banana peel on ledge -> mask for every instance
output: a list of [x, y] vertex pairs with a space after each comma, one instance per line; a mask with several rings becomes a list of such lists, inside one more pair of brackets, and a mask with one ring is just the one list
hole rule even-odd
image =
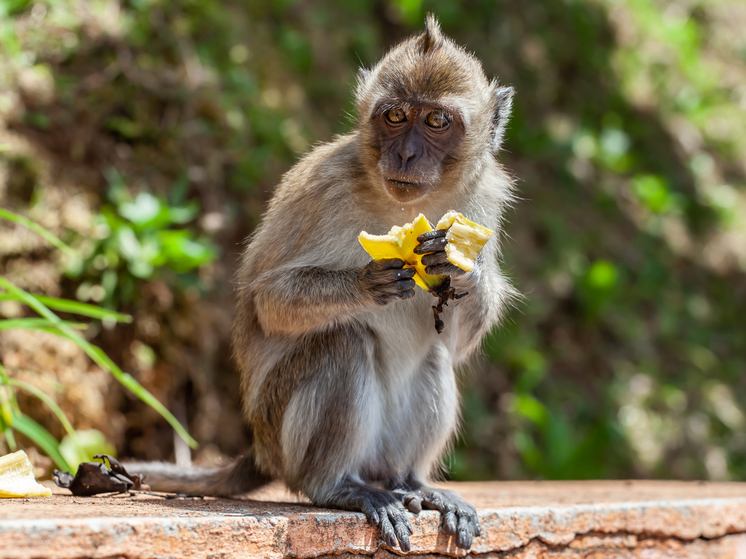
[[33, 473], [33, 467], [28, 457], [24, 451], [22, 450], [0, 457], [0, 498], [12, 498], [45, 497], [52, 495], [52, 490], [42, 485], [37, 482]]
[[[417, 236], [434, 229], [422, 213], [411, 222], [402, 226], [395, 226], [385, 235], [373, 235], [364, 231], [358, 236], [359, 241], [368, 254], [375, 260], [398, 258], [405, 262], [405, 268], [413, 268], [416, 272], [414, 278], [416, 285], [427, 291], [432, 291], [444, 281], [444, 276], [429, 275], [421, 261], [423, 255], [414, 254], [414, 248], [418, 245]], [[449, 262], [468, 272], [473, 270], [477, 256], [494, 232], [465, 218], [460, 212], [448, 211], [435, 226], [436, 230], [448, 229], [446, 238], [448, 242], [445, 249]]]

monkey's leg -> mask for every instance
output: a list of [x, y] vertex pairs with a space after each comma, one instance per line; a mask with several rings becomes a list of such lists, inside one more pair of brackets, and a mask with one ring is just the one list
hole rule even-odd
[[397, 541], [403, 551], [408, 551], [411, 526], [400, 495], [392, 491], [380, 489], [365, 482], [368, 471], [387, 467], [380, 451], [380, 441], [382, 425], [383, 394], [375, 373], [376, 342], [372, 333], [363, 324], [347, 324], [305, 336], [299, 344], [297, 352], [278, 364], [268, 378], [267, 392], [273, 393], [292, 384], [292, 377], [303, 373], [304, 378], [296, 384], [286, 406], [278, 436], [282, 457], [283, 477], [291, 489], [304, 492], [315, 505], [363, 512], [374, 525], [379, 526], [386, 544], [395, 548]]

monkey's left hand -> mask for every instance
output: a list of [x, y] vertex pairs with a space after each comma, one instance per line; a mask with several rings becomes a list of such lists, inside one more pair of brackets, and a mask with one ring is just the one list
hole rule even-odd
[[446, 240], [447, 229], [427, 231], [416, 238], [419, 244], [412, 250], [416, 254], [424, 255], [421, 261], [426, 267], [427, 274], [434, 275], [458, 276], [466, 273], [465, 271], [448, 261], [445, 249], [448, 241]]

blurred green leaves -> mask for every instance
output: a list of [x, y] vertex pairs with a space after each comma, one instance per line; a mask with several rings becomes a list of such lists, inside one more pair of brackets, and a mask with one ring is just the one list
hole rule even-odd
[[[110, 184], [109, 197], [112, 203], [103, 206], [97, 219], [96, 230], [97, 240], [84, 261], [76, 268], [68, 270], [72, 277], [101, 277], [98, 301], [105, 301], [111, 306], [116, 301], [125, 302], [134, 297], [136, 281], [153, 279], [161, 272], [184, 274], [192, 272], [214, 261], [218, 254], [218, 249], [206, 235], [200, 235], [187, 225], [195, 219], [200, 211], [200, 204], [196, 201], [169, 203], [165, 198], [143, 191], [132, 197], [126, 188], [123, 177], [112, 168], [108, 174]], [[173, 191], [178, 198], [183, 189], [178, 182]]]

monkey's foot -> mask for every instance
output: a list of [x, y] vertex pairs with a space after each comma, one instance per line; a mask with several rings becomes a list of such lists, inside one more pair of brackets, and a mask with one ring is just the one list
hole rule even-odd
[[456, 544], [459, 548], [470, 549], [474, 537], [479, 537], [481, 533], [477, 513], [473, 506], [462, 499], [458, 494], [449, 491], [424, 487], [416, 491], [405, 493], [403, 497], [403, 503], [410, 511], [416, 514], [423, 509], [438, 510], [441, 514], [443, 531], [449, 535], [456, 536]]
[[407, 511], [402, 502], [402, 494], [355, 483], [350, 483], [345, 486], [343, 490], [325, 504], [328, 506], [337, 507], [348, 510], [360, 511], [365, 514], [371, 524], [379, 527], [384, 541], [390, 548], [395, 548], [398, 542], [400, 549], [407, 553], [410, 549], [409, 537], [413, 532]]

